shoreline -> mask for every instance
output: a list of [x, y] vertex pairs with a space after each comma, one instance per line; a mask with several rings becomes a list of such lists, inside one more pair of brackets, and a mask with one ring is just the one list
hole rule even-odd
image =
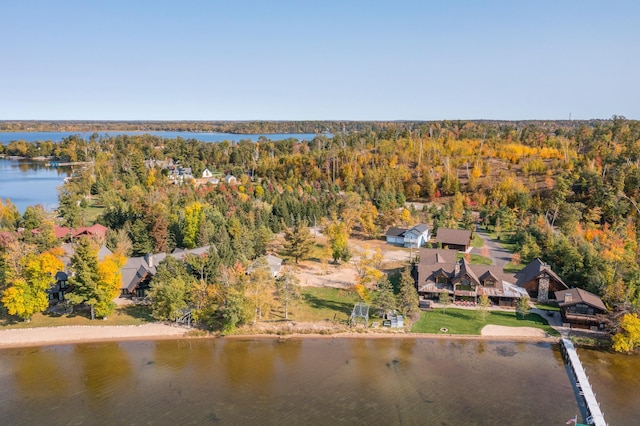
[[435, 334], [400, 332], [376, 332], [340, 331], [332, 334], [320, 333], [305, 333], [295, 332], [287, 334], [265, 333], [243, 333], [223, 336], [214, 334], [209, 334], [201, 336], [189, 336], [189, 332], [195, 330], [161, 323], [153, 323], [144, 325], [130, 326], [67, 326], [31, 328], [0, 330], [0, 349], [52, 346], [87, 343], [131, 341], [184, 340], [195, 339], [275, 339], [279, 340], [300, 339], [336, 339], [340, 338], [349, 339], [355, 338], [364, 339], [408, 339], [486, 340], [491, 341], [535, 342], [557, 342], [559, 338], [540, 334], [527, 327], [504, 327], [493, 329], [489, 334], [475, 335]]

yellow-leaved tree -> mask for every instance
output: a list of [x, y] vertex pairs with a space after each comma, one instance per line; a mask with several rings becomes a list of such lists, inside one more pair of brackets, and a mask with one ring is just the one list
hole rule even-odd
[[621, 327], [622, 331], [613, 336], [613, 349], [619, 352], [629, 352], [634, 350], [638, 346], [640, 346], [640, 318], [634, 313], [628, 313], [623, 316], [620, 327]]
[[95, 314], [99, 317], [105, 318], [113, 312], [116, 304], [112, 301], [120, 294], [121, 280], [121, 269], [125, 262], [125, 257], [117, 253], [106, 256], [104, 260], [98, 263], [97, 273], [99, 278], [97, 284], [96, 292], [99, 294], [98, 301], [95, 306]]
[[47, 290], [51, 287], [55, 280], [55, 274], [59, 271], [63, 270], [64, 265], [55, 252], [51, 250], [40, 254], [29, 253], [20, 260], [22, 274], [10, 277], [10, 287], [3, 293], [2, 302], [10, 315], [15, 315], [28, 321], [35, 313], [44, 311], [48, 306]]

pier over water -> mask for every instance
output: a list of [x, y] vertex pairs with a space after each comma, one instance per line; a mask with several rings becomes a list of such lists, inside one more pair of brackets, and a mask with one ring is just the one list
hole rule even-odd
[[607, 426], [598, 402], [589, 382], [588, 378], [584, 370], [575, 348], [571, 340], [563, 338], [561, 342], [562, 353], [565, 361], [569, 367], [575, 381], [575, 385], [577, 388], [577, 394], [579, 398], [579, 402], [583, 402], [586, 410], [585, 422], [588, 424], [599, 426]]

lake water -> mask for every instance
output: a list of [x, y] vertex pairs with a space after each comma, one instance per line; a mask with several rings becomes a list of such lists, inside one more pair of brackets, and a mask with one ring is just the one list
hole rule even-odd
[[19, 161], [0, 159], [0, 196], [3, 200], [9, 198], [23, 213], [28, 205], [40, 204], [48, 210], [54, 209], [58, 206], [57, 187], [63, 185], [63, 179], [68, 176], [69, 168], [57, 168], [47, 167], [44, 162], [39, 162], [23, 160]]
[[578, 352], [602, 411], [605, 419], [609, 425], [640, 425], [640, 356], [634, 355], [633, 356], [587, 349], [579, 349]]
[[[225, 140], [232, 141], [248, 140], [257, 141], [260, 136], [264, 136], [271, 140], [282, 140], [291, 138], [295, 138], [299, 140], [310, 140], [317, 136], [316, 134], [297, 133], [285, 134], [239, 134], [206, 132], [139, 131], [108, 131], [97, 133], [101, 136], [134, 135], [139, 135], [148, 134], [165, 138], [174, 138], [181, 137], [184, 139], [194, 139], [205, 142], [220, 142]], [[0, 143], [5, 144], [15, 140], [23, 140], [28, 142], [43, 141], [49, 141], [59, 142], [71, 135], [78, 135], [84, 139], [89, 139], [93, 132], [0, 132]]]
[[562, 425], [577, 413], [577, 404], [558, 349], [547, 343], [523, 343], [430, 339], [357, 338], [297, 339], [231, 339], [171, 340], [144, 342], [118, 342], [0, 350], [0, 411], [4, 424], [241, 424], [452, 425]]

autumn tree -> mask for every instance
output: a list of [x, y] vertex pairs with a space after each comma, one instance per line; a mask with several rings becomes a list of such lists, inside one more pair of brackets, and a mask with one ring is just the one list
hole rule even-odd
[[613, 349], [619, 352], [630, 352], [640, 345], [640, 319], [636, 313], [628, 313], [623, 316], [620, 326], [621, 331], [613, 336]]
[[300, 290], [299, 279], [294, 275], [287, 271], [287, 272], [279, 277], [276, 281], [276, 287], [278, 299], [284, 309], [285, 315], [285, 319], [288, 319], [289, 307], [297, 302], [301, 298]]
[[379, 248], [376, 251], [372, 252], [365, 250], [360, 253], [357, 261], [355, 264], [357, 274], [354, 288], [356, 292], [364, 302], [370, 302], [371, 298], [371, 291], [373, 287], [379, 280], [383, 278], [384, 274], [380, 269], [383, 257]]
[[326, 227], [324, 231], [328, 238], [331, 246], [333, 259], [334, 263], [341, 261], [347, 262], [351, 257], [351, 253], [348, 246], [348, 239], [349, 235], [347, 230], [347, 226], [342, 222], [338, 221], [333, 221]]
[[272, 274], [265, 258], [260, 258], [255, 262], [246, 284], [246, 297], [252, 308], [254, 313], [253, 324], [269, 314], [274, 304], [275, 279]]
[[64, 265], [59, 258], [60, 253], [55, 253], [55, 251], [49, 251], [40, 254], [30, 253], [23, 257], [20, 261], [23, 273], [19, 275], [10, 275], [9, 278], [10, 287], [6, 289], [1, 300], [10, 315], [16, 315], [25, 320], [29, 320], [35, 313], [44, 311], [48, 306], [47, 290], [51, 287], [55, 280], [54, 277], [57, 272], [64, 269]]
[[370, 238], [374, 238], [378, 235], [379, 231], [377, 224], [378, 215], [378, 211], [376, 207], [369, 201], [365, 201], [361, 207], [359, 217], [359, 222], [363, 232]]
[[106, 256], [104, 260], [98, 262], [97, 275], [98, 273], [98, 280], [96, 290], [98, 300], [95, 306], [95, 315], [104, 318], [113, 313], [115, 306], [114, 299], [119, 296], [122, 280], [121, 269], [124, 265], [126, 261], [125, 257], [117, 252]]
[[283, 250], [283, 254], [294, 259], [297, 265], [300, 259], [305, 259], [311, 251], [314, 243], [313, 238], [306, 224], [298, 222], [293, 227], [285, 229], [284, 233], [285, 242]]

